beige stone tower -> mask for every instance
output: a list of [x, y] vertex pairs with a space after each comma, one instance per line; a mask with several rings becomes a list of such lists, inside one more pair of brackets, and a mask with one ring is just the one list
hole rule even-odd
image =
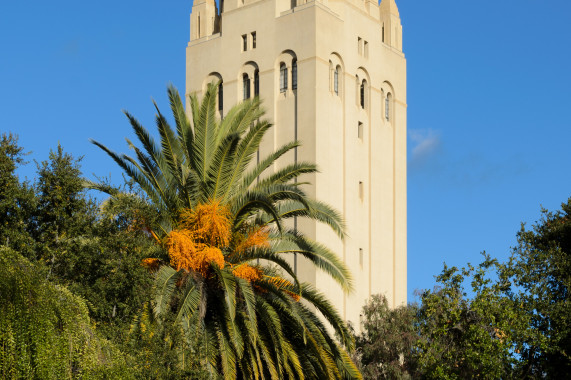
[[221, 116], [233, 105], [247, 97], [259, 95], [275, 127], [268, 133], [260, 150], [260, 158], [288, 141], [299, 139], [304, 145], [278, 165], [298, 160], [318, 163], [321, 172], [303, 179], [314, 184], [305, 188], [308, 194], [332, 205], [343, 213], [348, 227], [348, 237], [343, 243], [324, 225], [300, 221], [296, 228], [333, 249], [349, 267], [354, 277], [355, 291], [346, 296], [329, 277], [298, 259], [293, 263], [301, 280], [313, 283], [333, 301], [344, 318], [353, 322], [358, 330], [361, 308], [371, 294], [384, 293], [392, 306], [405, 303], [407, 295], [406, 122], [406, 63], [402, 48], [402, 28], [395, 0], [382, 0], [381, 4], [368, 0], [221, 0], [219, 12], [213, 0], [195, 0], [192, 10], [190, 41], [187, 48], [186, 76], [186, 93], [201, 93], [212, 80], [221, 80], [223, 93], [218, 99]]

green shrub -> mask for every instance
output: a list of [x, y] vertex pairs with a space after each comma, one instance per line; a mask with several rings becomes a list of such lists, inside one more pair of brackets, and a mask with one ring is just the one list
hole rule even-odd
[[53, 284], [46, 280], [47, 271], [37, 264], [33, 264], [19, 254], [6, 247], [0, 247], [0, 378], [5, 379], [23, 378], [30, 379], [53, 379], [76, 378], [88, 379], [105, 378], [130, 378], [125, 356], [111, 344], [98, 336], [91, 325], [87, 307], [83, 299], [73, 294], [65, 287]]

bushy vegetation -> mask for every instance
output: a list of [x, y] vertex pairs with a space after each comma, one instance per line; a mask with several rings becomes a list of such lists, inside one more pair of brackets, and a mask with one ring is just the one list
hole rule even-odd
[[70, 378], [98, 379], [103, 378], [133, 378], [127, 363], [128, 358], [115, 346], [96, 332], [90, 320], [88, 310], [84, 299], [72, 293], [64, 286], [55, 284], [47, 280], [47, 270], [39, 265], [35, 265], [9, 248], [0, 247], [0, 342], [0, 377], [4, 379], [17, 378], [55, 379]]
[[509, 379], [565, 379], [571, 369], [571, 305], [569, 297], [571, 286], [571, 197], [558, 212], [543, 211], [543, 218], [528, 231], [523, 224], [518, 236], [518, 243], [507, 263], [501, 263], [485, 254], [483, 262], [476, 267], [469, 265], [461, 269], [446, 266], [437, 278], [438, 288], [422, 292], [419, 305], [411, 305], [390, 310], [384, 297], [375, 296], [364, 309], [363, 332], [357, 338], [357, 356], [365, 378], [375, 379], [382, 378], [462, 379], [470, 378]]

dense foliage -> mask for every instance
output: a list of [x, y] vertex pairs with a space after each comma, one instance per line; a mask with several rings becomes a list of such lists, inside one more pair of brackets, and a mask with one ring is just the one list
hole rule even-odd
[[500, 263], [484, 254], [484, 260], [478, 267], [450, 268], [446, 266], [437, 278], [439, 285], [435, 290], [422, 292], [420, 306], [402, 306], [391, 311], [383, 298], [374, 297], [364, 309], [363, 333], [357, 337], [357, 352], [366, 378], [411, 378], [444, 379], [487, 378], [520, 379], [565, 378], [571, 369], [571, 309], [569, 295], [571, 284], [571, 198], [555, 213], [544, 210], [542, 219], [527, 231], [524, 225], [518, 235], [518, 243], [507, 263]]
[[[495, 262], [487, 260], [476, 269], [469, 266], [460, 270], [446, 267], [436, 279], [442, 286], [434, 291], [427, 291], [422, 294], [422, 302], [417, 315], [416, 323], [420, 339], [417, 343], [414, 352], [417, 362], [418, 372], [431, 379], [462, 379], [480, 376], [484, 378], [506, 378], [511, 372], [511, 340], [506, 332], [517, 318], [514, 314], [512, 305], [486, 277], [487, 269]], [[469, 298], [463, 287], [463, 282], [469, 278], [473, 298]]]
[[413, 305], [404, 306], [396, 308], [390, 308], [386, 297], [375, 294], [363, 308], [362, 317], [362, 333], [356, 337], [356, 345], [357, 349], [356, 362], [360, 364], [364, 378], [371, 379], [408, 379], [415, 373], [416, 363], [416, 358], [411, 355], [405, 355], [413, 350], [414, 345], [417, 341], [417, 332], [414, 325], [417, 308]]
[[[352, 349], [353, 342], [347, 327], [330, 302], [310, 285], [299, 282], [291, 265], [294, 255], [300, 255], [327, 273], [347, 291], [351, 290], [351, 278], [347, 269], [334, 252], [291, 227], [298, 218], [312, 219], [327, 224], [343, 239], [344, 235], [343, 221], [336, 211], [324, 204], [307, 196], [297, 182], [299, 175], [316, 172], [315, 165], [303, 162], [284, 164], [279, 170], [272, 172], [277, 160], [300, 145], [297, 141], [289, 143], [255, 162], [260, 142], [272, 125], [262, 119], [264, 113], [257, 98], [246, 101], [232, 108], [222, 120], [216, 117], [217, 85], [211, 84], [200, 103], [194, 95], [190, 99], [192, 117], [188, 119], [177, 91], [171, 87], [168, 92], [176, 126], [173, 130], [157, 107], [157, 121], [160, 143], [155, 142], [149, 132], [127, 113], [142, 149], [127, 141], [136, 156], [119, 155], [97, 142], [144, 192], [160, 217], [155, 223], [145, 222], [145, 229], [164, 250], [163, 254], [143, 262], [151, 270], [156, 271], [154, 317], [163, 327], [174, 321], [174, 328], [183, 332], [188, 346], [195, 340], [201, 342], [205, 356], [202, 364], [212, 376], [222, 376], [227, 379], [242, 378], [361, 378], [344, 348]], [[92, 187], [109, 192], [115, 199], [125, 194], [93, 183]], [[340, 345], [331, 334], [329, 327], [340, 337]], [[318, 317], [316, 310], [326, 318], [327, 325]], [[178, 355], [185, 357], [184, 349]]]
[[[18, 146], [16, 136], [4, 134], [0, 141], [0, 182], [4, 185], [0, 187], [2, 266], [3, 291], [0, 297], [5, 326], [10, 326], [10, 334], [3, 336], [9, 344], [2, 346], [4, 350], [0, 356], [1, 367], [10, 369], [2, 373], [4, 378], [32, 377], [43, 378], [62, 378], [63, 374], [81, 370], [84, 377], [86, 369], [97, 368], [97, 373], [104, 374], [110, 361], [83, 367], [73, 363], [83, 360], [80, 351], [69, 351], [70, 357], [79, 358], [60, 362], [50, 356], [39, 354], [45, 350], [61, 350], [68, 346], [54, 347], [55, 342], [69, 336], [97, 335], [91, 343], [113, 348], [132, 367], [136, 366], [128, 359], [136, 357], [140, 350], [154, 351], [155, 361], [167, 366], [170, 359], [158, 344], [140, 344], [138, 348], [132, 344], [136, 339], [129, 334], [130, 326], [150, 298], [152, 277], [140, 263], [143, 258], [156, 255], [157, 246], [142, 232], [134, 227], [135, 215], [151, 214], [140, 202], [139, 198], [130, 197], [118, 202], [105, 202], [98, 207], [85, 193], [82, 183], [79, 161], [64, 153], [61, 147], [51, 153], [48, 160], [38, 164], [38, 177], [35, 183], [20, 182], [16, 174], [17, 165], [24, 164], [23, 149]], [[49, 336], [35, 341], [29, 332], [35, 328], [50, 330], [54, 322], [52, 315], [70, 315], [75, 313], [77, 319], [70, 323], [78, 326], [79, 330], [67, 329], [51, 341]], [[165, 378], [164, 376], [151, 376], [150, 367], [141, 367], [136, 377]], [[55, 372], [27, 372], [29, 376], [20, 372], [52, 367]], [[22, 304], [19, 300], [25, 295], [30, 303]], [[9, 280], [18, 275], [22, 275], [20, 280]], [[10, 339], [25, 336], [30, 339]], [[32, 285], [36, 288], [30, 290], [25, 286]], [[23, 359], [13, 363], [14, 357]], [[34, 316], [43, 320], [35, 321]]]
[[35, 265], [17, 253], [6, 247], [0, 247], [0, 336], [0, 377], [4, 379], [17, 378], [57, 379], [72, 378], [96, 379], [109, 377], [116, 378], [131, 378], [124, 356], [118, 349], [97, 334], [91, 326], [87, 307], [83, 299], [73, 294], [66, 287], [48, 282], [45, 268]]
[[499, 273], [501, 281], [505, 286], [505, 294], [519, 313], [522, 323], [521, 327], [512, 329], [515, 350], [519, 355], [516, 368], [518, 378], [534, 377], [565, 378], [571, 371], [571, 302], [570, 298], [571, 282], [571, 198], [562, 204], [562, 210], [555, 212], [543, 211], [543, 218], [528, 231], [523, 225], [518, 235], [518, 243], [508, 263], [500, 268]]
[[0, 245], [5, 245], [23, 253], [29, 253], [34, 251], [30, 247], [33, 241], [30, 233], [32, 218], [32, 214], [36, 206], [36, 201], [35, 194], [32, 187], [29, 183], [20, 181], [16, 174], [16, 170], [18, 166], [24, 164], [24, 157], [23, 148], [18, 146], [17, 141], [17, 137], [11, 134], [3, 134], [0, 138]]

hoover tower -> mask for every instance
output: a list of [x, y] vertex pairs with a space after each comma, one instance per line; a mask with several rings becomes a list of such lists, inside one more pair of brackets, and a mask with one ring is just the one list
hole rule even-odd
[[330, 299], [344, 318], [353, 322], [358, 330], [362, 306], [372, 294], [383, 293], [392, 307], [406, 303], [407, 291], [406, 96], [406, 63], [402, 47], [402, 28], [395, 0], [332, 0], [220, 0], [220, 10], [214, 0], [195, 0], [192, 8], [190, 40], [186, 53], [186, 94], [202, 93], [211, 81], [220, 81], [219, 111], [222, 118], [233, 104], [258, 94], [274, 127], [267, 133], [260, 149], [260, 158], [295, 138], [303, 144], [289, 156], [281, 158], [277, 165], [285, 165], [296, 160], [317, 163], [320, 173], [305, 176], [303, 180], [312, 183], [304, 187], [307, 194], [340, 210], [346, 220], [348, 237], [342, 242], [328, 226], [309, 221], [300, 221], [296, 227], [312, 238], [334, 250], [352, 271], [355, 291], [346, 296], [335, 281], [299, 257], [293, 264], [301, 280], [312, 283]]

